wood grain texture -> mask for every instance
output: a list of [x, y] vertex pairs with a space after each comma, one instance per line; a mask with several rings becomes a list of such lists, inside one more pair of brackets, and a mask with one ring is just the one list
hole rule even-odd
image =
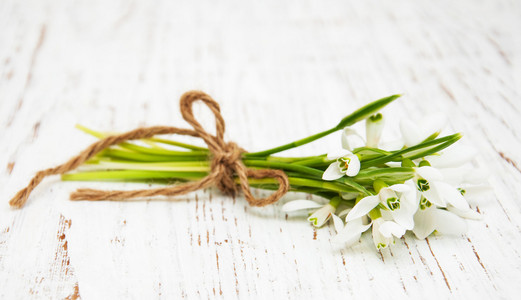
[[[0, 290], [0, 299], [42, 298], [69, 299], [244, 298], [318, 298], [341, 296], [455, 298], [514, 298], [519, 294], [518, 279], [521, 275], [521, 117], [521, 2], [508, 0], [456, 1], [265, 1], [258, 3], [239, 1], [139, 1], [4, 1], [0, 1]], [[90, 203], [68, 201], [68, 193], [78, 187], [111, 188], [136, 188], [133, 184], [59, 182], [58, 178], [44, 180], [23, 210], [11, 210], [6, 203], [37, 170], [59, 164], [94, 140], [73, 129], [76, 122], [101, 130], [127, 130], [143, 125], [166, 124], [184, 126], [177, 108], [179, 96], [188, 89], [203, 89], [220, 102], [227, 125], [227, 136], [248, 150], [258, 150], [303, 137], [334, 125], [343, 116], [368, 101], [396, 93], [405, 93], [405, 97], [385, 110], [389, 124], [406, 115], [421, 115], [437, 110], [449, 116], [451, 129], [466, 133], [462, 143], [478, 148], [480, 155], [474, 164], [488, 169], [494, 194], [478, 206], [485, 219], [469, 222], [469, 234], [459, 237], [433, 237], [421, 242], [408, 234], [389, 250], [376, 252], [368, 235], [350, 250], [332, 247], [333, 227], [314, 230], [302, 217], [281, 213], [279, 204], [264, 208], [249, 208], [243, 198], [225, 198], [213, 189], [170, 200]], [[288, 154], [322, 153], [339, 144], [337, 135]], [[212, 124], [207, 110], [196, 108], [205, 125]], [[397, 126], [389, 126], [385, 134], [397, 134]], [[306, 196], [292, 193], [281, 202]]]

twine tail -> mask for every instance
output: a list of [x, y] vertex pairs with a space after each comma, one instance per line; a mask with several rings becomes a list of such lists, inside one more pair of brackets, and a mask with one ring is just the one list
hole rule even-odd
[[48, 169], [37, 172], [35, 176], [31, 179], [29, 183], [26, 187], [19, 191], [17, 193], [9, 202], [10, 206], [17, 208], [20, 208], [24, 206], [29, 196], [34, 189], [46, 176], [53, 175], [53, 169]]
[[193, 136], [198, 135], [195, 131], [187, 129], [182, 129], [174, 127], [160, 126], [154, 126], [156, 127], [140, 128], [121, 134], [107, 137], [92, 144], [76, 156], [70, 159], [67, 162], [56, 167], [43, 170], [36, 173], [27, 186], [19, 191], [9, 202], [10, 206], [17, 208], [23, 207], [27, 201], [31, 193], [41, 182], [45, 177], [53, 175], [60, 175], [75, 169], [101, 151], [111, 146], [124, 142], [124, 141], [151, 137], [156, 134], [161, 134], [174, 133]]

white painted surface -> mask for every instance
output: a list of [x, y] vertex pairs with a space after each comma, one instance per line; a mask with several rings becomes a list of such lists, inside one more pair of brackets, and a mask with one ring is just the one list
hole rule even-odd
[[[520, 111], [521, 5], [519, 1], [315, 1], [246, 3], [242, 1], [213, 2], [131, 1], [3, 1], [0, 7], [0, 298], [110, 299], [197, 298], [290, 298], [359, 297], [490, 298], [514, 298], [519, 294], [521, 229], [521, 124]], [[334, 124], [343, 116], [370, 100], [401, 92], [405, 97], [385, 110], [390, 118], [439, 110], [449, 116], [452, 129], [466, 133], [462, 142], [480, 149], [480, 157], [475, 164], [489, 169], [494, 196], [479, 206], [484, 221], [469, 222], [469, 234], [461, 237], [434, 237], [422, 242], [408, 235], [389, 251], [375, 252], [368, 235], [353, 249], [337, 250], [330, 243], [334, 228], [328, 227], [316, 231], [301, 218], [284, 216], [279, 204], [265, 208], [249, 208], [243, 198], [230, 199], [213, 190], [200, 191], [174, 201], [118, 202], [68, 202], [68, 193], [78, 187], [133, 188], [137, 185], [61, 182], [56, 177], [46, 180], [33, 194], [23, 210], [11, 210], [6, 202], [40, 169], [59, 164], [95, 140], [72, 128], [76, 122], [101, 130], [126, 130], [145, 125], [166, 124], [184, 126], [177, 108], [179, 96], [188, 89], [203, 89], [220, 102], [227, 125], [227, 136], [248, 150], [259, 150], [312, 134]], [[339, 142], [335, 136], [288, 154], [322, 153]], [[397, 128], [390, 127], [386, 134], [394, 134]], [[303, 195], [288, 195], [283, 201]]]

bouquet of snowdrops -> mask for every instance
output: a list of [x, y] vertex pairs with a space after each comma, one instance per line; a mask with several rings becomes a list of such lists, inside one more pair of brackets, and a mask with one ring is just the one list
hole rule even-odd
[[[394, 244], [394, 239], [402, 237], [409, 229], [421, 240], [435, 232], [453, 234], [463, 233], [466, 229], [465, 218], [477, 219], [481, 215], [471, 208], [467, 199], [475, 194], [482, 186], [474, 184], [481, 179], [476, 172], [465, 165], [472, 159], [472, 152], [449, 148], [462, 137], [459, 133], [440, 137], [444, 122], [437, 118], [427, 118], [418, 123], [403, 119], [400, 125], [402, 138], [392, 143], [380, 143], [385, 117], [378, 111], [399, 97], [398, 94], [372, 102], [344, 118], [333, 128], [294, 142], [263, 151], [242, 154], [242, 161], [247, 168], [266, 168], [283, 170], [288, 177], [291, 191], [308, 193], [327, 199], [326, 204], [308, 200], [296, 200], [285, 203], [281, 208], [286, 212], [301, 210], [311, 210], [307, 220], [319, 228], [331, 220], [337, 232], [334, 241], [348, 247], [359, 241], [362, 233], [372, 228], [372, 235], [375, 246], [380, 250]], [[89, 160], [77, 171], [61, 175], [63, 180], [96, 181], [130, 181], [164, 183], [186, 182], [201, 179], [210, 172], [209, 152], [207, 148], [158, 137], [154, 137], [135, 141], [130, 141], [105, 149]], [[303, 145], [340, 130], [342, 135], [340, 151], [313, 156], [299, 157], [285, 157], [274, 155], [282, 151]], [[277, 190], [277, 182], [270, 178], [248, 180], [251, 186], [262, 189]], [[350, 127], [359, 121], [365, 121], [365, 138]], [[108, 134], [77, 126], [83, 131], [100, 138], [105, 138]]]

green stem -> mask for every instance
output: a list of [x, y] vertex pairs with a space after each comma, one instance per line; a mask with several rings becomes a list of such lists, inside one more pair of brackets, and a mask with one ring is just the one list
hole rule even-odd
[[104, 150], [100, 153], [99, 157], [105, 157], [121, 159], [132, 161], [154, 162], [189, 161], [200, 160], [207, 161], [208, 153], [201, 152], [197, 153], [196, 151], [190, 152], [186, 152], [182, 154], [174, 155], [166, 155], [154, 154], [132, 151], [127, 150], [123, 149], [111, 148]]
[[340, 129], [336, 127], [324, 131], [316, 134], [287, 144], [263, 151], [248, 153], [244, 154], [246, 158], [267, 156], [276, 153], [291, 149], [314, 141], [318, 139], [328, 135]]
[[121, 147], [130, 150], [146, 154], [172, 156], [181, 156], [186, 155], [190, 156], [194, 155], [207, 156], [209, 151], [204, 151], [200, 150], [196, 151], [195, 150], [189, 151], [175, 151], [162, 148], [156, 148], [140, 146], [132, 143], [124, 142], [117, 145]]
[[[91, 164], [86, 168], [101, 170], [116, 169], [124, 173], [116, 173], [119, 171], [106, 171], [100, 179], [111, 179], [111, 175], [120, 176], [124, 180], [135, 175], [139, 178], [131, 178], [134, 179], [140, 179], [148, 177], [152, 178], [166, 178], [170, 177], [183, 178], [185, 174], [192, 175], [195, 173], [199, 175], [209, 173], [208, 163], [203, 164], [199, 161], [176, 162], [162, 163], [157, 162], [153, 163], [126, 162], [118, 161], [113, 162], [101, 159]], [[306, 182], [306, 186], [313, 182], [312, 187], [322, 187], [326, 186], [328, 190], [341, 191], [354, 191], [369, 195], [371, 194], [362, 186], [350, 178], [344, 177], [331, 182], [322, 180], [323, 171], [308, 167], [292, 164], [259, 160], [244, 160], [245, 166], [250, 167], [273, 168], [295, 172], [299, 178], [293, 177], [294, 182]], [[86, 176], [91, 179], [101, 174], [94, 172], [83, 172], [91, 174]], [[312, 178], [300, 178], [307, 175]], [[123, 172], [128, 171], [128, 173]]]
[[[362, 168], [364, 169], [372, 166], [376, 166], [392, 161], [400, 161], [406, 158], [413, 159], [432, 154], [445, 148], [451, 145], [461, 138], [461, 134], [458, 133], [440, 138], [426, 142], [395, 152], [390, 155], [383, 156], [372, 159], [366, 161], [362, 161]], [[417, 151], [421, 151], [423, 148], [423, 152], [414, 154], [411, 155], [411, 152]], [[411, 156], [406, 156], [407, 153]]]
[[[151, 138], [149, 139], [143, 139], [146, 141], [150, 141], [175, 146], [191, 150], [204, 151], [208, 151], [208, 149], [203, 147], [200, 147], [171, 140], [159, 138]], [[100, 139], [102, 139], [106, 137], [111, 135], [112, 134], [96, 131], [79, 124], [76, 124], [76, 128], [84, 132]], [[163, 148], [161, 148], [161, 149], [162, 149], [169, 151]]]
[[305, 166], [310, 166], [320, 164], [322, 164], [327, 161], [327, 157], [324, 153], [324, 155], [320, 155], [316, 157], [314, 157], [307, 159], [295, 162], [295, 164]]
[[255, 167], [270, 168], [277, 169], [294, 171], [303, 174], [307, 174], [317, 178], [321, 178], [323, 173], [322, 171], [312, 168], [298, 165], [279, 162], [274, 162], [262, 160], [258, 160], [244, 159], [243, 161], [246, 166], [251, 167]]
[[67, 181], [123, 181], [130, 180], [128, 181], [148, 179], [165, 179], [188, 180], [196, 180], [202, 178], [208, 174], [205, 172], [193, 172], [171, 171], [159, 171], [137, 170], [112, 170], [108, 171], [103, 171], [82, 172], [62, 174], [62, 180]]
[[206, 148], [192, 145], [179, 142], [166, 139], [158, 138], [150, 138], [149, 140], [151, 141], [169, 145], [171, 145], [187, 149], [199, 151], [208, 151], [208, 149]]
[[159, 171], [168, 171], [191, 172], [203, 172], [210, 173], [210, 167], [209, 162], [205, 161], [171, 162], [133, 162], [102, 159], [97, 160], [97, 161], [83, 165], [81, 170], [88, 170], [92, 171], [99, 170], [109, 170], [107, 169], [116, 170], [136, 170]]
[[[67, 181], [142, 181], [158, 179], [178, 180], [183, 181], [200, 179], [208, 174], [205, 172], [191, 172], [169, 171], [130, 170], [106, 170], [102, 171], [81, 172], [62, 174], [62, 180]], [[348, 186], [335, 182], [327, 182], [319, 180], [304, 178], [289, 177], [289, 181], [292, 188], [314, 188], [318, 191], [345, 192], [354, 192], [355, 190]], [[278, 181], [272, 178], [267, 178], [263, 179], [249, 179], [250, 184], [261, 187], [264, 185], [278, 185]]]
[[266, 150], [257, 152], [250, 153], [245, 157], [266, 156], [300, 146], [314, 141], [344, 128], [352, 125], [372, 115], [402, 95], [392, 95], [372, 102], [364, 106], [342, 119], [335, 127], [302, 139], [280, 146]]
[[332, 183], [334, 182], [343, 184], [349, 186], [359, 192], [367, 195], [371, 195], [364, 187], [357, 183], [352, 179], [347, 177], [343, 177], [334, 181], [329, 182], [322, 180], [323, 171], [308, 167], [294, 164], [281, 163], [258, 160], [243, 160], [246, 166], [251, 167], [251, 166], [258, 167], [270, 168], [286, 170], [294, 171], [299, 173], [303, 175], [310, 175], [314, 178], [319, 179], [320, 182], [328, 183]]

